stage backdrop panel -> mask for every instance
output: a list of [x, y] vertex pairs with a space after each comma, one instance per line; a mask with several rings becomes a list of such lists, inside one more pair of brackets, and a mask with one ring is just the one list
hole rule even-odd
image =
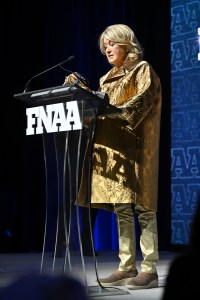
[[172, 220], [171, 227], [172, 234], [171, 239], [172, 244], [186, 245], [189, 240], [190, 225], [197, 205], [197, 201], [199, 197], [200, 189], [200, 95], [200, 62], [198, 59], [199, 46], [198, 27], [200, 27], [200, 1], [184, 0], [175, 1], [171, 0], [171, 99], [172, 104], [171, 117], [171, 183], [172, 203], [171, 216]]

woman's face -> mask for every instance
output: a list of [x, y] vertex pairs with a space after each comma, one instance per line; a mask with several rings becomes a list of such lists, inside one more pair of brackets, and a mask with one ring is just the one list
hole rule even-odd
[[105, 38], [104, 37], [104, 42], [105, 52], [107, 59], [109, 63], [118, 67], [122, 66], [126, 58], [127, 54], [127, 46], [125, 45], [120, 45], [116, 44], [113, 42]]

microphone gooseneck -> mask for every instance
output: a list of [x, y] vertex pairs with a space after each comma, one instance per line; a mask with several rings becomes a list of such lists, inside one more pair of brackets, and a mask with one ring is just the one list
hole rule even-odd
[[29, 89], [31, 81], [35, 78], [55, 68], [62, 65], [67, 62], [72, 61], [70, 60], [74, 59], [74, 58], [73, 54], [72, 56], [69, 56], [68, 58], [57, 64], [39, 73], [30, 78], [28, 82], [26, 84], [24, 89], [24, 93], [26, 93]]

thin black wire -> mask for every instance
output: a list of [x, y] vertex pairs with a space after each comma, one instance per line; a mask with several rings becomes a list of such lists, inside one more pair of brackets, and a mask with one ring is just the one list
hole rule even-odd
[[44, 137], [42, 134], [43, 150], [44, 155], [45, 169], [45, 178], [46, 184], [45, 182], [46, 186], [45, 185], [46, 193], [46, 201], [45, 199], [46, 203], [45, 216], [45, 226], [44, 230], [43, 245], [42, 255], [40, 268], [40, 272], [41, 274], [43, 270], [44, 256], [46, 241], [47, 226], [48, 216], [47, 208], [48, 206], [47, 207], [48, 199], [48, 182], [47, 177], [48, 179], [47, 172], [47, 166], [46, 153], [46, 149], [45, 144]]
[[92, 246], [93, 256], [95, 268], [95, 272], [98, 284], [103, 289], [105, 289], [106, 288], [102, 286], [99, 279], [98, 270], [97, 260], [96, 257], [94, 245], [94, 240], [92, 228], [91, 215], [91, 191], [92, 173], [92, 158], [94, 137], [96, 129], [97, 119], [97, 113], [95, 108], [91, 101], [88, 101], [88, 104], [91, 106], [93, 114], [93, 126], [91, 126], [91, 128], [89, 138], [89, 171], [88, 188], [87, 193], [89, 201], [88, 203], [89, 213], [89, 223], [90, 231]]

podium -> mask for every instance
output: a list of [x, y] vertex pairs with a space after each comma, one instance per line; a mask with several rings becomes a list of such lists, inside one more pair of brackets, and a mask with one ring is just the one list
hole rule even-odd
[[[81, 165], [80, 161], [83, 159], [84, 151], [82, 144], [83, 135], [84, 133], [90, 145], [91, 156], [92, 158], [92, 144], [95, 131], [97, 116], [102, 115], [118, 114], [120, 110], [109, 104], [109, 99], [107, 93], [95, 92], [89, 92], [75, 84], [71, 85], [58, 86], [39, 90], [26, 92], [14, 95], [15, 99], [25, 102], [28, 107], [26, 110], [27, 122], [26, 135], [42, 134], [44, 155], [46, 186], [46, 212], [45, 221], [44, 238], [40, 270], [41, 273], [45, 271], [45, 258], [48, 228], [52, 225], [49, 216], [49, 201], [56, 201], [55, 220], [56, 218], [52, 241], [54, 250], [51, 274], [55, 272], [56, 253], [59, 230], [59, 226], [61, 222], [64, 228], [66, 245], [65, 256], [61, 270], [62, 274], [66, 273], [67, 262], [69, 270], [72, 270], [70, 255], [70, 249], [69, 244], [71, 235], [72, 217], [72, 206], [74, 206], [78, 193]], [[82, 247], [78, 205], [75, 205], [76, 209], [78, 236], [83, 271], [85, 275], [85, 283], [87, 287], [84, 257]], [[89, 203], [89, 219], [91, 240], [93, 252], [97, 282], [99, 282], [97, 264], [95, 253], [91, 221], [91, 207]], [[55, 182], [56, 190], [52, 191], [52, 170], [51, 172], [52, 157], [54, 157], [55, 165], [53, 176]], [[89, 129], [84, 126], [84, 120], [88, 118], [91, 120]], [[91, 180], [91, 159], [89, 162], [89, 177]], [[88, 185], [88, 194], [89, 200], [91, 194], [90, 187]], [[71, 152], [75, 152], [75, 155], [71, 156]], [[106, 289], [99, 284], [99, 288]], [[102, 290], [99, 295], [102, 295]]]

